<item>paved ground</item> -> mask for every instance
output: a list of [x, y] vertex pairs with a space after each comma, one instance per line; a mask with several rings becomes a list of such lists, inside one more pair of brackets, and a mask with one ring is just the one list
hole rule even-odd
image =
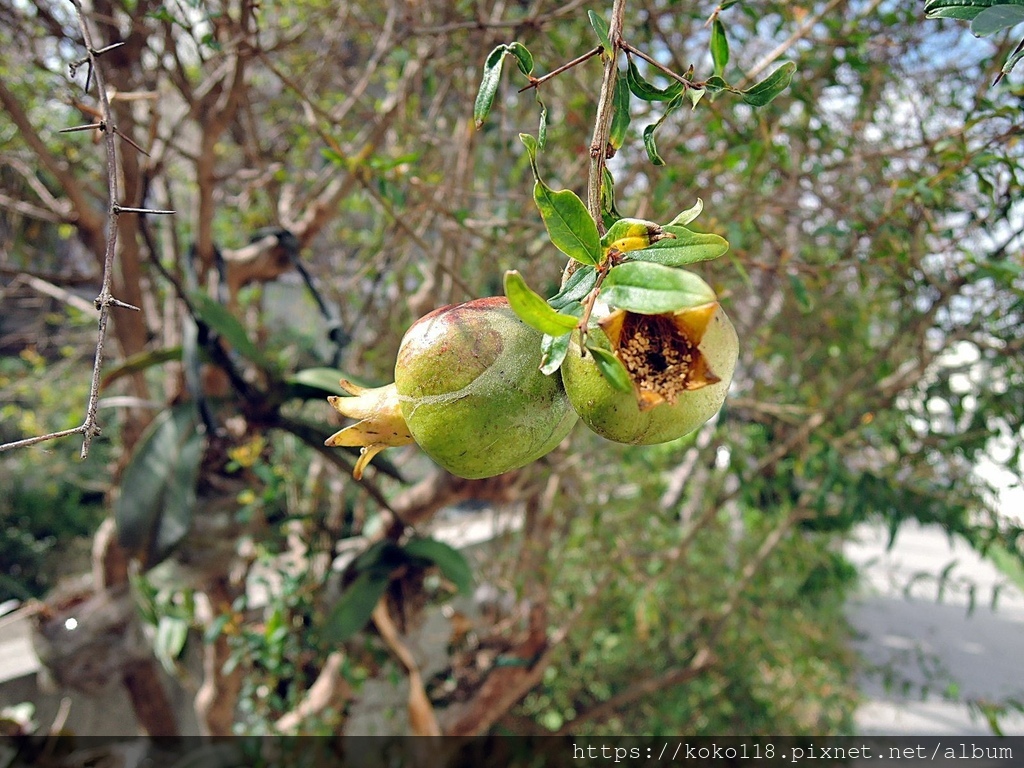
[[[857, 646], [876, 671], [866, 675], [861, 686], [869, 699], [857, 714], [857, 724], [862, 735], [991, 735], [986, 719], [964, 702], [972, 700], [1004, 702], [1012, 698], [1024, 703], [1024, 594], [1010, 585], [1004, 576], [961, 541], [952, 541], [938, 529], [907, 525], [900, 531], [894, 547], [887, 551], [887, 532], [873, 527], [861, 527], [846, 548], [846, 555], [864, 569], [862, 594], [849, 606], [850, 620], [862, 636]], [[999, 720], [1005, 735], [1024, 735], [1024, 715], [1014, 713]]]

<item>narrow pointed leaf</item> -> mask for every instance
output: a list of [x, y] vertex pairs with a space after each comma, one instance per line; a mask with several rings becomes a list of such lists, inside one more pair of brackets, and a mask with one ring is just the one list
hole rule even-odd
[[743, 92], [743, 101], [751, 106], [760, 107], [768, 104], [788, 87], [796, 70], [796, 63], [788, 62], [779, 67], [770, 75], [763, 80]]
[[645, 149], [647, 152], [649, 160], [656, 166], [664, 165], [664, 161], [658, 153], [655, 142], [654, 135], [657, 130], [666, 119], [682, 105], [682, 96], [680, 95], [669, 103], [664, 114], [654, 123], [647, 126], [643, 132], [643, 138]]
[[587, 12], [590, 23], [597, 35], [599, 41], [605, 51], [611, 51], [611, 45], [609, 35], [609, 29], [607, 24], [603, 18], [592, 10]]
[[539, 97], [539, 88], [536, 92], [537, 96], [536, 100], [540, 108], [538, 127], [538, 144], [542, 149], [546, 144], [548, 121], [548, 111], [546, 105]]
[[659, 124], [656, 123], [646, 126], [643, 132], [643, 139], [645, 150], [651, 163], [656, 166], [663, 166], [665, 162], [657, 150], [654, 134]]
[[538, 294], [529, 288], [519, 272], [511, 270], [506, 272], [504, 280], [505, 293], [511, 307], [524, 323], [545, 334], [559, 335], [575, 328], [578, 322], [575, 317], [561, 314], [554, 309]]
[[588, 342], [587, 349], [593, 356], [598, 369], [608, 382], [616, 389], [627, 393], [633, 391], [632, 382], [627, 371], [621, 361], [611, 352]]
[[605, 166], [603, 176], [603, 181], [601, 189], [601, 203], [602, 215], [605, 221], [606, 228], [612, 224], [616, 220], [622, 217], [616, 208], [615, 196], [614, 179], [609, 170]]
[[499, 86], [502, 71], [504, 56], [508, 49], [506, 45], [502, 44], [493, 49], [486, 59], [480, 85], [474, 106], [474, 121], [477, 128], [481, 127], [491, 108]]
[[250, 339], [246, 330], [239, 320], [232, 314], [228, 308], [202, 291], [191, 291], [188, 296], [198, 318], [215, 331], [237, 352], [248, 360], [265, 369], [271, 368], [269, 361], [256, 344]]
[[728, 251], [729, 245], [725, 239], [717, 234], [705, 233], [697, 233], [680, 226], [667, 226], [662, 229], [676, 238], [663, 240], [645, 249], [630, 253], [628, 257], [632, 260], [654, 263], [671, 267], [682, 267], [687, 265], [720, 257]]
[[603, 284], [601, 298], [613, 307], [644, 314], [657, 314], [671, 312], [684, 308], [703, 305], [716, 300], [716, 295], [713, 290], [703, 279], [691, 272], [650, 262], [632, 261], [618, 265], [610, 270]]
[[121, 378], [144, 371], [152, 367], [171, 361], [180, 361], [182, 356], [182, 346], [176, 346], [161, 349], [144, 351], [130, 356], [104, 374], [100, 384], [102, 390]]
[[723, 75], [730, 58], [728, 42], [726, 37], [724, 24], [716, 17], [712, 26], [710, 45], [715, 74], [719, 76]]
[[697, 198], [696, 203], [690, 208], [679, 213], [667, 226], [672, 226], [685, 227], [699, 216], [703, 210], [703, 202], [701, 198]]
[[616, 151], [622, 147], [631, 121], [629, 110], [630, 93], [628, 85], [621, 76], [616, 81], [613, 103], [613, 113], [610, 130], [609, 142]]

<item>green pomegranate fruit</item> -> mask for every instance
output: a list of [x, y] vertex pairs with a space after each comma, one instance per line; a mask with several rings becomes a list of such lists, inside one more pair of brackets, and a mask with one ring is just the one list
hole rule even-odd
[[414, 323], [402, 339], [395, 368], [395, 384], [364, 391], [344, 381], [342, 385], [357, 397], [332, 397], [327, 399], [341, 414], [361, 420], [328, 438], [327, 445], [364, 447], [354, 474], [358, 478], [375, 454], [387, 447], [415, 442], [435, 461], [451, 473], [469, 479], [490, 477], [526, 465], [553, 450], [573, 427], [578, 418], [557, 375], [546, 376], [539, 371], [541, 334], [520, 321], [503, 297], [475, 300], [434, 310]]
[[408, 330], [399, 349], [394, 378], [402, 411], [414, 440], [431, 458], [452, 473], [465, 478], [485, 478], [523, 466], [554, 450], [578, 420], [557, 375], [547, 376], [539, 372], [541, 334], [523, 323], [502, 296], [443, 307], [421, 318]]
[[717, 413], [723, 403], [733, 375], [738, 355], [738, 338], [730, 321], [717, 301], [705, 305], [664, 314], [646, 315], [617, 310], [605, 317], [590, 331], [592, 341], [615, 353], [626, 369], [633, 385], [633, 392], [624, 392], [614, 388], [601, 373], [590, 354], [582, 356], [579, 343], [573, 343], [561, 367], [563, 381], [568, 396], [581, 419], [596, 433], [615, 442], [643, 445], [669, 441], [693, 431]]

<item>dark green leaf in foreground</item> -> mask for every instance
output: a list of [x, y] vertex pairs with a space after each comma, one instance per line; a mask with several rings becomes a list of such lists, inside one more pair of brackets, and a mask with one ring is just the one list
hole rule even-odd
[[185, 404], [159, 413], [140, 439], [121, 478], [120, 491], [115, 501], [113, 510], [121, 546], [150, 566], [162, 560], [189, 530], [196, 499], [196, 486], [205, 440], [197, 430], [193, 404]]
[[466, 595], [472, 593], [473, 583], [473, 576], [469, 564], [464, 555], [447, 544], [431, 538], [413, 538], [404, 545], [404, 549], [409, 556], [426, 560], [436, 565], [441, 571], [445, 578], [452, 582], [461, 594]]
[[348, 586], [329, 614], [324, 629], [325, 639], [337, 644], [348, 640], [364, 628], [369, 621], [378, 602], [385, 592], [390, 581], [390, 572], [382, 569], [373, 569], [361, 572]]
[[243, 325], [228, 308], [202, 291], [192, 291], [187, 296], [198, 318], [223, 338], [236, 351], [246, 359], [265, 369], [272, 367], [265, 355], [249, 337]]

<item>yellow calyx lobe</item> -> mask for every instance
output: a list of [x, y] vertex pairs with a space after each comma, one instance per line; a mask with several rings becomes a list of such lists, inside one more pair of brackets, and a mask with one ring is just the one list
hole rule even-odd
[[719, 308], [718, 301], [670, 313], [646, 315], [621, 310], [617, 310], [601, 320], [599, 324], [628, 373], [633, 383], [639, 409], [645, 411], [665, 402], [674, 405], [682, 392], [694, 391], [721, 381], [720, 377], [713, 372], [699, 347], [709, 323]]
[[363, 447], [353, 471], [355, 480], [361, 479], [363, 471], [377, 454], [386, 448], [411, 444], [413, 439], [402, 413], [397, 391], [394, 384], [372, 389], [363, 388], [343, 379], [339, 385], [353, 397], [330, 396], [326, 399], [341, 415], [360, 420], [337, 432], [325, 441], [325, 445], [335, 447]]

